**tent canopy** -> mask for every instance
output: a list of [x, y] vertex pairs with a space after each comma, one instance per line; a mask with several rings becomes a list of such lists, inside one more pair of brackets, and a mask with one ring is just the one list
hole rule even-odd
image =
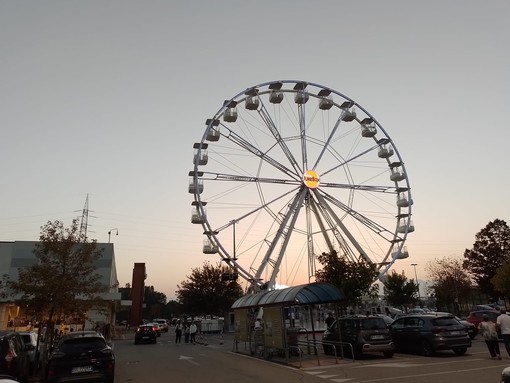
[[279, 290], [274, 290], [261, 293], [250, 294], [242, 297], [233, 303], [231, 308], [234, 309], [280, 305], [302, 305], [321, 304], [337, 302], [343, 300], [345, 297], [342, 291], [329, 283], [316, 283], [306, 284]]

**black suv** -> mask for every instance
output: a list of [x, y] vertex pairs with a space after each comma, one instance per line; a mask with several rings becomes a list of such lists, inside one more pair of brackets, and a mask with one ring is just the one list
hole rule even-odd
[[452, 315], [438, 316], [434, 314], [424, 314], [422, 315], [410, 315], [397, 319], [389, 326], [391, 335], [395, 343], [395, 347], [398, 352], [403, 351], [418, 352], [425, 356], [431, 356], [435, 351], [442, 350], [452, 350], [458, 355], [463, 355], [471, 345], [471, 340], [465, 327]]
[[[389, 332], [387, 325], [383, 318], [376, 316], [350, 316], [348, 317], [343, 317], [336, 321], [325, 331], [322, 341], [324, 352], [329, 355], [333, 354], [340, 355], [340, 351], [350, 354], [352, 349], [354, 354], [353, 357], [358, 358], [367, 353], [378, 352], [382, 352], [385, 357], [392, 357], [394, 353], [394, 344]], [[340, 330], [340, 335], [338, 332], [338, 326]]]
[[28, 354], [26, 350], [26, 347], [19, 333], [10, 331], [0, 331], [0, 375], [7, 375], [12, 377], [21, 382], [25, 382], [28, 378], [30, 363]]
[[47, 379], [47, 383], [66, 381], [80, 382], [81, 381], [86, 382], [99, 381], [109, 383], [113, 383], [114, 379], [115, 357], [112, 349], [107, 343], [104, 337], [95, 331], [81, 331], [79, 332], [71, 332], [61, 337], [56, 346], [52, 351], [48, 360]]

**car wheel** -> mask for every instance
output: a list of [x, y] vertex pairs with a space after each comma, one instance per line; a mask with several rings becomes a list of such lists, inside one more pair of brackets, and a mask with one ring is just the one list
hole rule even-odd
[[420, 351], [423, 356], [432, 356], [434, 352], [433, 351], [432, 347], [429, 342], [428, 342], [425, 340], [424, 339], [421, 343]]
[[469, 334], [470, 339], [472, 340], [476, 337], [476, 333], [473, 333]]
[[392, 358], [394, 355], [394, 351], [385, 351], [384, 350], [383, 355], [388, 358]]
[[454, 353], [457, 355], [464, 355], [467, 351], [467, 347], [455, 347], [457, 348], [453, 348]]

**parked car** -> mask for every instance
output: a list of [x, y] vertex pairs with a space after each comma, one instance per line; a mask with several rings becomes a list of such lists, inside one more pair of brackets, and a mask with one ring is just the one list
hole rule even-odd
[[35, 353], [37, 345], [37, 333], [34, 331], [20, 331], [19, 334], [20, 334], [23, 341], [24, 341], [28, 356], [29, 356], [30, 366], [31, 371], [33, 370], [35, 361]]
[[436, 351], [443, 350], [452, 350], [458, 355], [463, 355], [471, 345], [471, 340], [464, 326], [458, 322], [453, 315], [438, 316], [433, 314], [416, 314], [400, 318], [394, 321], [389, 327], [390, 334], [395, 344], [396, 351], [403, 352], [418, 352], [425, 356], [432, 356]]
[[483, 321], [483, 316], [486, 315], [489, 317], [489, 320], [495, 323], [497, 318], [500, 314], [500, 312], [493, 310], [479, 310], [475, 311], [471, 311], [467, 317], [466, 316], [466, 321], [470, 322], [478, 328], [479, 323]]
[[382, 318], [385, 322], [387, 326], [391, 324], [393, 322], [393, 318], [390, 317], [390, 316], [382, 314], [375, 314], [375, 316]]
[[48, 360], [47, 371], [47, 383], [61, 382], [65, 381], [80, 382], [102, 381], [108, 383], [113, 383], [114, 379], [115, 359], [113, 350], [107, 343], [106, 339], [95, 331], [81, 331], [77, 332], [72, 332], [62, 336], [55, 347], [52, 350]]
[[455, 318], [463, 325], [468, 333], [468, 334], [471, 339], [474, 339], [478, 333], [478, 327], [464, 319], [462, 319], [456, 316]]
[[[390, 336], [386, 323], [382, 317], [374, 316], [350, 316], [348, 317], [343, 317], [334, 322], [324, 333], [322, 340], [324, 352], [329, 355], [333, 354], [336, 351], [337, 356], [342, 351], [350, 354], [352, 349], [354, 358], [358, 358], [367, 353], [382, 352], [385, 357], [392, 357], [394, 353], [394, 343]], [[339, 327], [340, 333], [338, 331]]]
[[156, 343], [157, 341], [157, 333], [153, 325], [140, 325], [137, 329], [135, 333], [135, 338], [134, 342], [136, 346], [136, 344], [145, 343]]
[[21, 382], [27, 381], [29, 374], [29, 369], [30, 363], [25, 344], [22, 339], [19, 333], [5, 330], [6, 331], [0, 331], [0, 374], [7, 375]]

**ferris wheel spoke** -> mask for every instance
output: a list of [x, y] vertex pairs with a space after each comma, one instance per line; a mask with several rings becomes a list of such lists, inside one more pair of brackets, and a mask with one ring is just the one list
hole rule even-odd
[[314, 194], [318, 201], [321, 206], [327, 211], [329, 215], [354, 247], [360, 255], [360, 256], [364, 258], [367, 262], [372, 263], [370, 258], [362, 247], [343, 223], [334, 210], [326, 201], [320, 193], [317, 190]]
[[302, 161], [302, 168], [304, 169], [308, 169], [307, 148], [306, 132], [305, 109], [304, 104], [298, 104], [298, 112], [300, 132], [301, 143]]
[[384, 193], [397, 194], [397, 187], [388, 185], [367, 185], [349, 184], [345, 184], [326, 182], [321, 182], [321, 188], [345, 189], [350, 190], [369, 192]]
[[263, 152], [255, 146], [231, 130], [227, 128], [229, 133], [224, 137], [237, 145], [241, 148], [254, 155], [272, 166], [288, 176], [289, 177], [295, 179], [299, 178], [296, 173], [292, 171], [287, 167], [266, 153]]
[[[381, 225], [358, 212], [341, 202], [327, 193], [322, 193], [324, 194], [323, 198], [339, 208], [343, 211], [348, 214], [365, 227], [369, 229], [376, 234], [387, 240], [393, 239], [394, 233]], [[386, 233], [388, 237], [384, 236]]]
[[333, 217], [329, 213], [329, 211], [314, 200], [312, 200], [314, 208], [313, 209], [317, 221], [320, 228], [320, 232], [328, 246], [328, 251], [331, 252], [336, 249], [328, 233], [332, 233], [333, 236], [336, 241], [335, 243], [337, 244], [345, 256], [346, 255], [351, 261], [357, 261], [358, 258], [338, 229]]
[[[292, 229], [296, 221], [306, 195], [306, 191], [302, 188], [292, 202], [289, 207], [279, 226], [278, 230], [269, 244], [269, 247], [262, 261], [261, 266], [257, 271], [255, 280], [260, 279], [263, 272], [271, 263], [273, 267], [271, 275], [268, 281], [269, 286], [274, 287], [274, 286], [281, 262], [292, 233]], [[282, 240], [281, 247], [276, 259], [273, 259], [273, 255], [280, 240]]]
[[322, 172], [321, 173], [322, 175], [326, 175], [331, 172], [337, 169], [345, 166], [354, 161], [359, 159], [367, 154], [372, 152], [380, 147], [380, 144], [376, 144], [378, 145], [374, 145], [367, 149], [353, 156], [352, 156], [346, 160], [340, 162], [335, 166], [329, 169]]
[[232, 226], [233, 223], [240, 222], [255, 214], [256, 214], [262, 210], [268, 211], [273, 218], [273, 219], [277, 220], [277, 213], [275, 213], [270, 209], [271, 205], [272, 205], [286, 197], [296, 192], [297, 188], [294, 188], [278, 196], [267, 203], [265, 202], [261, 205], [255, 208], [250, 210], [244, 214], [234, 218], [226, 224], [215, 229], [216, 232], [220, 232]]
[[325, 143], [324, 144], [322, 149], [316, 160], [316, 161], [312, 168], [314, 170], [316, 169], [323, 156], [325, 152], [331, 148], [331, 142], [340, 124], [346, 113], [347, 112], [343, 111], [342, 112], [338, 118]]
[[271, 178], [248, 176], [233, 174], [218, 173], [208, 172], [202, 172], [203, 176], [200, 178], [204, 180], [225, 181], [230, 181], [250, 183], [256, 183], [279, 184], [296, 185], [300, 185], [301, 181], [285, 179]]
[[268, 112], [263, 102], [261, 102], [261, 108], [259, 111], [260, 116], [265, 123], [278, 144], [290, 163], [293, 167], [296, 174], [302, 174], [303, 172], [291, 151], [282, 138], [272, 118]]

